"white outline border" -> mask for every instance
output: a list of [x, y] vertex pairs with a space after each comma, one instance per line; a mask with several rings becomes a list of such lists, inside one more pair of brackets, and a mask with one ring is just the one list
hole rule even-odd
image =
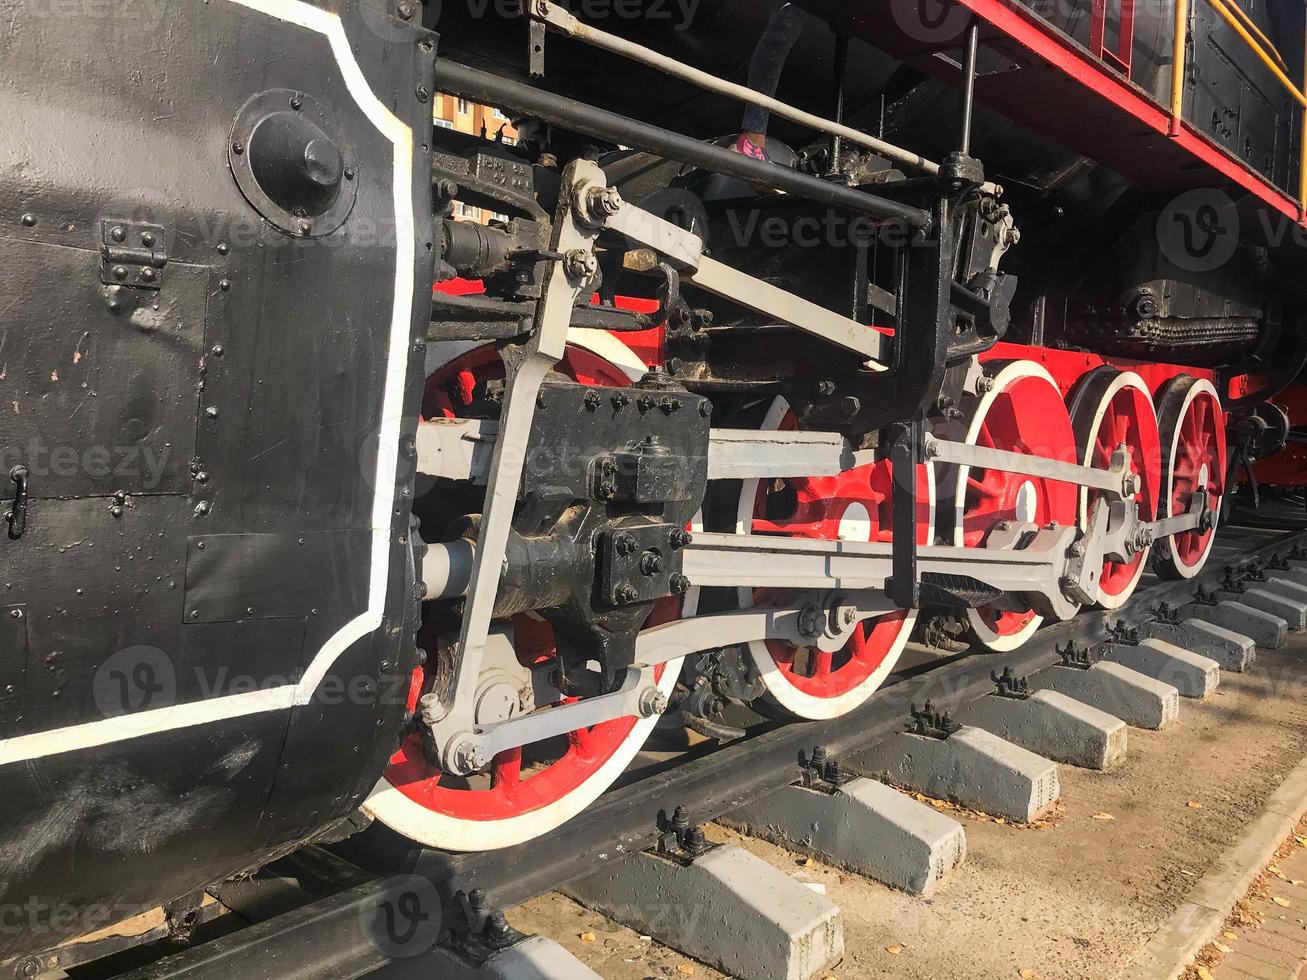
[[272, 18], [310, 30], [327, 38], [352, 98], [377, 129], [395, 148], [392, 180], [396, 223], [395, 286], [377, 457], [375, 487], [371, 519], [372, 540], [368, 608], [336, 632], [316, 654], [297, 684], [194, 702], [0, 740], [0, 767], [138, 738], [308, 704], [322, 679], [351, 644], [381, 627], [387, 596], [391, 517], [398, 476], [398, 446], [401, 429], [415, 278], [415, 220], [412, 198], [413, 164], [413, 131], [387, 109], [371, 89], [355, 57], [339, 15], [298, 0], [226, 0]]

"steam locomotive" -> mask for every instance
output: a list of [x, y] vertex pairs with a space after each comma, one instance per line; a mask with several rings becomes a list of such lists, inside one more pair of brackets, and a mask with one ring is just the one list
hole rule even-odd
[[[0, 961], [12, 964], [158, 906], [181, 930], [209, 884], [248, 873], [307, 842], [342, 839], [375, 822], [418, 846], [468, 852], [524, 843], [582, 812], [619, 777], [658, 723], [728, 739], [742, 710], [780, 719], [839, 718], [884, 684], [914, 633], [1008, 651], [1085, 607], [1120, 608], [1147, 574], [1191, 579], [1210, 557], [1225, 498], [1293, 435], [1273, 402], [1299, 404], [1304, 360], [1303, 11], [1285, 0], [1170, 0], [1160, 5], [1002, 0], [812, 0], [775, 100], [740, 84], [772, 7], [734, 0], [626, 5], [390, 0], [227, 0], [71, 5], [0, 0], [0, 268], [0, 440], [6, 528], [0, 555]], [[518, 124], [518, 142], [433, 127], [437, 92], [492, 105]], [[771, 109], [770, 162], [731, 152], [743, 101]], [[458, 204], [495, 214], [488, 224], [455, 220]], [[1272, 480], [1302, 484], [1300, 463]]]

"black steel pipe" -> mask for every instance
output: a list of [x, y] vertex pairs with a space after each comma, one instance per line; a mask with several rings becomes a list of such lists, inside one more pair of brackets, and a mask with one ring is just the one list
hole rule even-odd
[[959, 150], [964, 156], [970, 154], [970, 150], [978, 47], [978, 25], [973, 21], [967, 32], [962, 74], [962, 112]]
[[437, 60], [435, 86], [441, 92], [500, 107], [510, 108], [573, 131], [662, 156], [759, 185], [771, 187], [804, 199], [846, 209], [880, 219], [901, 221], [914, 228], [927, 228], [931, 222], [930, 212], [803, 174], [732, 151], [527, 85], [445, 60]]

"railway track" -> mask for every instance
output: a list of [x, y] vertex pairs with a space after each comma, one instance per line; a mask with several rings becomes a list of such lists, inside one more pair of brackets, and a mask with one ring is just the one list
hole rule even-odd
[[674, 763], [612, 789], [586, 812], [551, 833], [549, 847], [523, 845], [496, 851], [464, 854], [412, 850], [379, 826], [365, 835], [366, 849], [355, 840], [326, 850], [314, 846], [278, 862], [259, 878], [214, 889], [215, 898], [252, 924], [135, 970], [132, 978], [266, 977], [271, 964], [286, 964], [296, 978], [357, 976], [385, 968], [392, 960], [360, 925], [377, 909], [418, 888], [440, 904], [439, 921], [457, 933], [467, 913], [467, 894], [484, 892], [485, 909], [509, 907], [558, 888], [602, 867], [628, 858], [657, 843], [662, 819], [680, 804], [695, 823], [712, 820], [794, 782], [800, 757], [821, 745], [834, 757], [856, 755], [906, 727], [911, 705], [931, 701], [939, 711], [953, 712], [993, 691], [992, 672], [1034, 676], [1060, 662], [1058, 646], [1096, 643], [1107, 634], [1109, 623], [1143, 624], [1163, 602], [1173, 607], [1189, 601], [1196, 587], [1217, 587], [1226, 568], [1267, 559], [1307, 543], [1307, 532], [1234, 527], [1224, 528], [1206, 572], [1198, 579], [1179, 583], [1147, 580], [1124, 610], [1085, 613], [1042, 630], [1026, 645], [1011, 653], [965, 654], [904, 672], [852, 713], [831, 721], [778, 723], [751, 730], [745, 739], [715, 748], [696, 747]]

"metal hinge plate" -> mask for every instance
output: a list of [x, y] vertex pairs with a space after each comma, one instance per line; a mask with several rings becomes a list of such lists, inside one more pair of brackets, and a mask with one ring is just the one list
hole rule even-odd
[[161, 225], [107, 218], [102, 220], [101, 261], [101, 281], [105, 284], [157, 290], [162, 287], [165, 267], [168, 260], [166, 231]]

